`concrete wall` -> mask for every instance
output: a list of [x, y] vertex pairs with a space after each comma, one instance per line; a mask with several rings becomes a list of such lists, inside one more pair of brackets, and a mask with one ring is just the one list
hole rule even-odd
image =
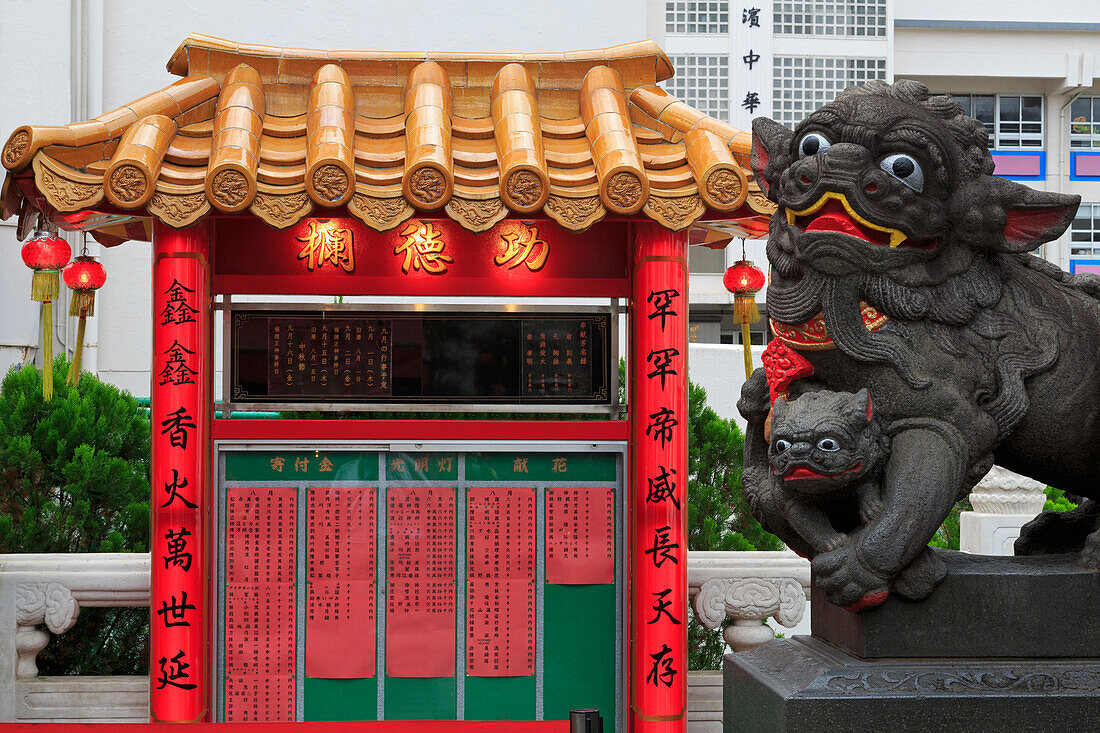
[[[183, 4], [136, 0], [3, 0], [0, 32], [0, 141], [20, 124], [62, 124], [92, 118], [176, 81], [165, 69], [167, 60], [189, 32], [203, 33], [243, 42], [312, 48], [382, 50], [565, 51], [604, 47], [645, 38], [645, 5], [643, 0], [524, 2], [484, 0], [450, 3], [433, 0], [406, 0], [400, 4], [342, 0], [308, 3], [291, 0], [189, 0]], [[133, 242], [103, 252], [109, 282], [99, 293], [84, 358], [87, 367], [98, 366], [99, 376], [144, 398], [149, 395], [151, 354], [150, 251], [149, 244]], [[0, 228], [0, 371], [37, 356], [39, 307], [29, 300], [31, 273], [21, 264], [13, 220]], [[72, 350], [73, 328], [59, 316], [55, 351]]]
[[[736, 404], [745, 380], [743, 349], [741, 345], [734, 345], [691, 343], [689, 347], [688, 371], [690, 380], [707, 390], [708, 404], [721, 418], [733, 418], [743, 431], [745, 427], [745, 422], [737, 411]], [[764, 346], [752, 346], [754, 369], [761, 366], [760, 356], [764, 350]]]

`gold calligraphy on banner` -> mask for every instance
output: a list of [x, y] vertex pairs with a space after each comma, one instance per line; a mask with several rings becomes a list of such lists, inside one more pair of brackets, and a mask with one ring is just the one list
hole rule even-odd
[[446, 274], [448, 264], [453, 263], [453, 258], [443, 254], [446, 244], [442, 239], [442, 234], [432, 222], [412, 222], [401, 229], [400, 236], [404, 239], [394, 248], [394, 255], [405, 255], [401, 267], [404, 274], [409, 274], [410, 270], [421, 270], [430, 274]]
[[310, 232], [305, 236], [296, 239], [303, 244], [296, 259], [305, 260], [307, 270], [311, 272], [327, 263], [334, 268], [341, 268], [350, 273], [354, 271], [354, 250], [353, 233], [350, 228], [339, 228], [335, 222], [328, 221], [310, 220]]
[[494, 263], [499, 267], [514, 269], [523, 263], [531, 272], [537, 272], [545, 265], [550, 251], [550, 245], [539, 237], [538, 227], [531, 227], [526, 229], [522, 235], [512, 232], [500, 235], [505, 247], [502, 253], [494, 257]]

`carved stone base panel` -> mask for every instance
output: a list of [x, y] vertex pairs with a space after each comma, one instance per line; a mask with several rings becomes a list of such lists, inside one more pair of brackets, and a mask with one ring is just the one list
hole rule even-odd
[[1100, 658], [1100, 574], [1077, 566], [1077, 554], [1012, 557], [992, 557], [945, 550], [935, 551], [948, 568], [945, 580], [926, 600], [916, 604], [891, 595], [883, 605], [856, 615], [827, 602], [815, 583], [811, 592], [811, 623], [813, 635], [862, 658], [884, 658], [946, 656], [1005, 658], [1060, 657]]
[[724, 733], [791, 731], [867, 732], [872, 731], [948, 731], [958, 733], [1023, 730], [1071, 732], [1094, 730], [1100, 707], [1100, 659], [1051, 659], [1005, 660], [928, 658], [916, 659], [862, 660], [812, 637], [773, 640], [749, 652], [724, 656]]

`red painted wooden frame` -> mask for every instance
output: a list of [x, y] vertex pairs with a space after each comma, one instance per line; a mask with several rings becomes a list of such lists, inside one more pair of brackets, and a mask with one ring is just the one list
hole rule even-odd
[[[286, 730], [295, 733], [513, 733], [519, 728], [525, 729], [533, 728], [542, 733], [568, 733], [570, 721], [564, 720], [548, 721], [418, 721], [371, 721], [351, 722], [251, 723], [247, 724], [231, 723], [166, 724], [162, 723], [126, 724], [120, 728], [128, 733], [183, 733], [189, 732], [214, 733], [237, 733], [244, 730], [250, 733], [281, 733]], [[42, 733], [46, 731], [62, 733], [102, 733], [108, 725], [95, 723], [75, 724], [35, 723], [0, 723], [0, 733]]]
[[215, 419], [213, 432], [215, 440], [288, 441], [411, 441], [422, 442], [442, 440], [465, 441], [491, 440], [538, 441], [626, 441], [629, 433], [629, 421], [563, 421], [371, 420], [341, 420]]

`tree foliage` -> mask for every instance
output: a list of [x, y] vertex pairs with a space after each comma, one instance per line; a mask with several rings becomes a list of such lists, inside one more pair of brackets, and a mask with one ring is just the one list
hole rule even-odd
[[[61, 356], [52, 363], [55, 389], [52, 401], [43, 400], [41, 372], [33, 366], [10, 369], [0, 386], [0, 553], [145, 552], [148, 546], [149, 521], [150, 422], [133, 397], [85, 372], [75, 389], [64, 381], [70, 364]], [[146, 667], [147, 611], [142, 609], [84, 609], [74, 628], [48, 646], [37, 658], [42, 674], [137, 674]]]
[[[740, 481], [743, 465], [743, 435], [734, 420], [721, 418], [708, 406], [705, 388], [689, 383], [688, 438], [688, 550], [700, 551], [781, 550], [785, 547], [777, 537], [765, 531], [751, 515]], [[725, 646], [721, 631], [706, 629], [692, 615], [689, 625], [689, 669], [719, 669]]]

